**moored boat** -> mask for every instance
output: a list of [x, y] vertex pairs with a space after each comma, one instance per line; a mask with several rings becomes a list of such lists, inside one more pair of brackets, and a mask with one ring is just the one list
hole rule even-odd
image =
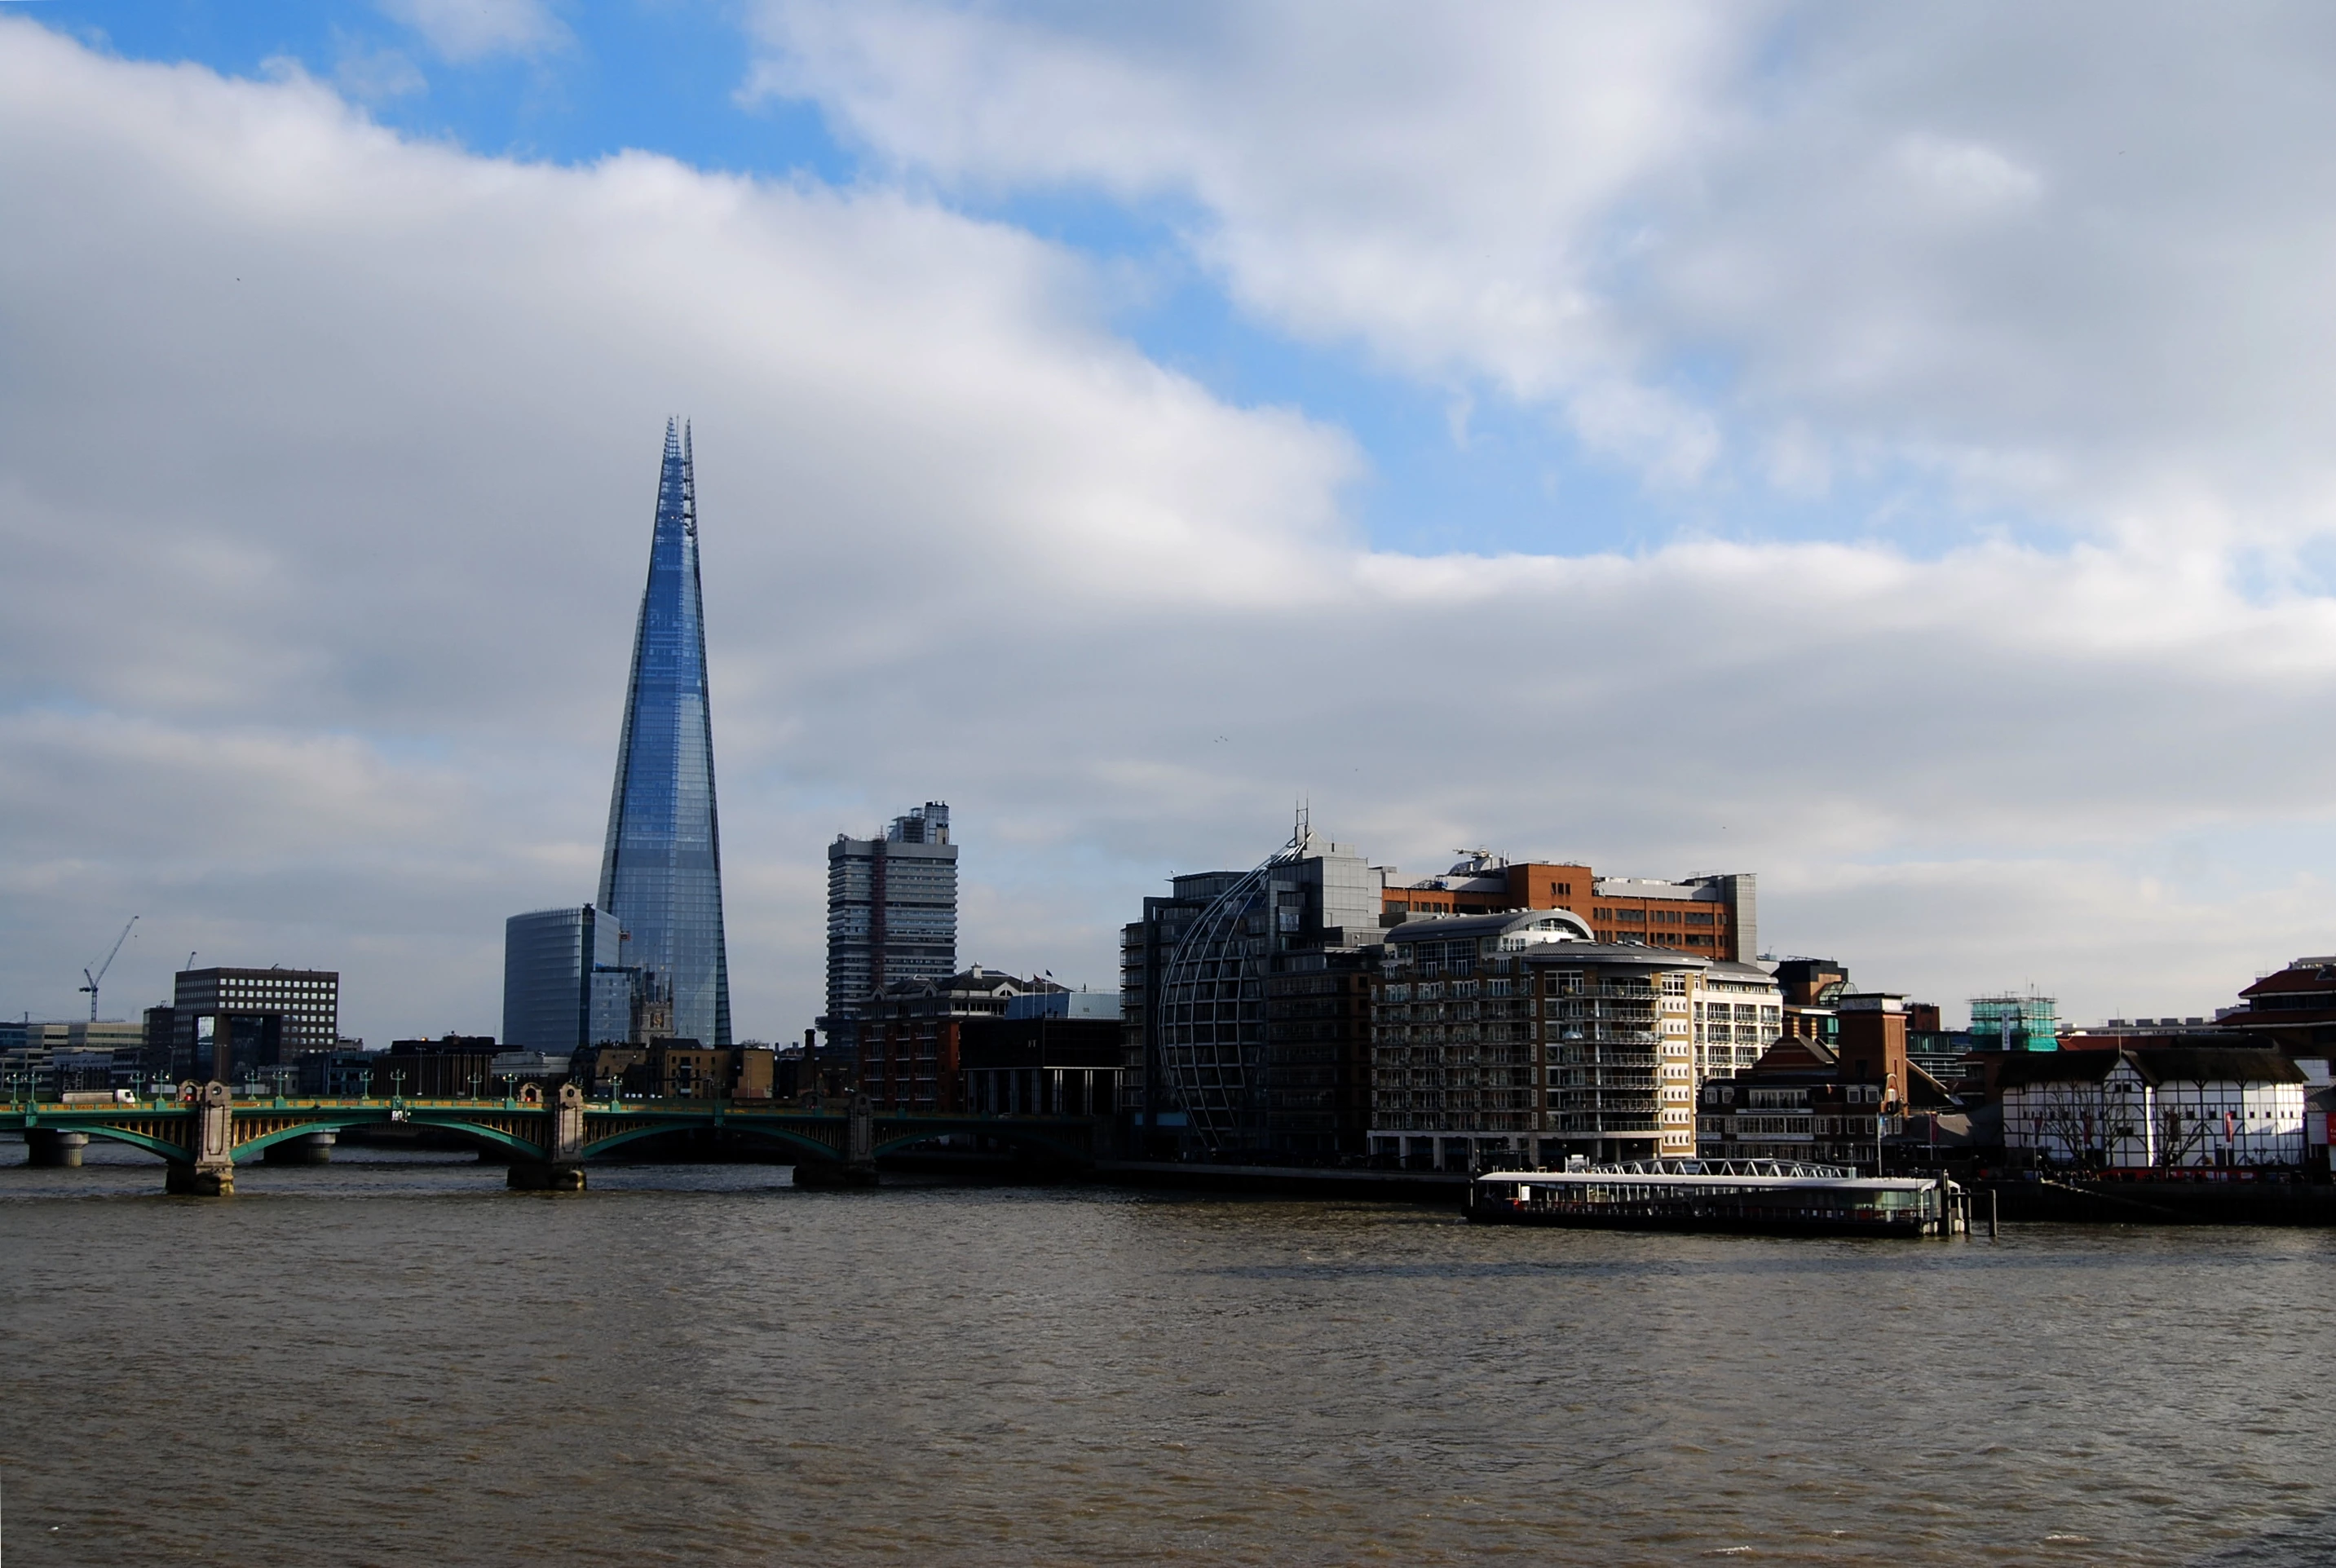
[[1478, 1176], [1471, 1185], [1467, 1214], [1476, 1222], [1782, 1234], [1941, 1236], [1969, 1232], [1968, 1195], [1947, 1178], [1865, 1177], [1840, 1168], [1776, 1161], [1643, 1161], [1562, 1171], [1501, 1170]]

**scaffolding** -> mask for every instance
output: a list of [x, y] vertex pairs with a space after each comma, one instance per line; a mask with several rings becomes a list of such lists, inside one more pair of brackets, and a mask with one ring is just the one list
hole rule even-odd
[[1971, 1039], [1973, 1049], [2011, 1051], [2050, 1051], [2058, 1049], [2057, 998], [2039, 995], [2032, 991], [2023, 994], [2004, 994], [1970, 998]]

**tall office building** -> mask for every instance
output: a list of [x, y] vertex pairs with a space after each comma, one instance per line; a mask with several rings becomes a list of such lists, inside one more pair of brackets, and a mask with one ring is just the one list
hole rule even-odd
[[935, 801], [894, 820], [881, 837], [860, 841], [840, 833], [830, 846], [829, 943], [826, 1014], [819, 1020], [832, 1046], [849, 1055], [857, 1053], [857, 1020], [864, 1005], [890, 981], [947, 978], [956, 971], [957, 847], [949, 842], [949, 807]]
[[630, 1039], [632, 973], [625, 965], [618, 921], [589, 904], [576, 908], [550, 909], [516, 915], [507, 920], [501, 1043], [509, 1049], [563, 1053], [607, 1042]]
[[620, 922], [628, 940], [627, 957], [648, 983], [670, 986], [673, 1034], [720, 1049], [732, 1045], [692, 455], [687, 430], [669, 420], [657, 502], [649, 570], [638, 620], [597, 906]]
[[305, 1052], [334, 1049], [338, 1038], [336, 971], [216, 968], [180, 971], [175, 976], [171, 1018], [174, 1038], [170, 1071], [178, 1076], [235, 1082], [235, 1075], [249, 1068], [288, 1065]]

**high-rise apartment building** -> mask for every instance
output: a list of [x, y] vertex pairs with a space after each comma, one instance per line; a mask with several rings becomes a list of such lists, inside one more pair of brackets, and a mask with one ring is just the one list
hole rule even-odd
[[616, 919], [589, 905], [524, 912], [507, 920], [501, 1040], [506, 1049], [568, 1053], [589, 1046], [631, 1039], [633, 974], [624, 962], [622, 934]]
[[721, 1049], [732, 1042], [692, 452], [686, 429], [669, 421], [655, 514], [649, 569], [638, 618], [597, 906], [620, 922], [629, 940], [627, 957], [648, 983], [671, 990], [671, 1034]]
[[944, 980], [956, 970], [958, 848], [950, 841], [949, 807], [943, 803], [930, 802], [894, 820], [881, 837], [861, 841], [841, 833], [829, 846], [828, 962], [825, 1013], [818, 1023], [849, 1060], [857, 1048], [857, 1024], [869, 999], [897, 980]]
[[1472, 1161], [1693, 1157], [1697, 1147], [1696, 1097], [1702, 1084], [1747, 1071], [1781, 1031], [1781, 998], [1775, 979], [1757, 966], [1657, 948], [1644, 941], [1602, 942], [1574, 911], [1544, 910], [1505, 914], [1420, 918], [1390, 930], [1375, 995], [1372, 1153], [1410, 1164], [1457, 1169]]

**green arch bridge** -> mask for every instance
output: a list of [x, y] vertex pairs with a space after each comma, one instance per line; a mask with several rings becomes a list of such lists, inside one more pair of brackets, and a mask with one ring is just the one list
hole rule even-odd
[[225, 1086], [215, 1082], [142, 1102], [89, 1105], [20, 1101], [0, 1105], [0, 1132], [22, 1131], [35, 1164], [75, 1164], [87, 1140], [103, 1137], [162, 1156], [169, 1193], [209, 1195], [232, 1193], [236, 1163], [276, 1150], [321, 1153], [330, 1135], [349, 1128], [392, 1125], [436, 1129], [508, 1154], [512, 1188], [582, 1191], [585, 1162], [645, 1138], [680, 1132], [713, 1130], [794, 1156], [798, 1182], [805, 1185], [864, 1185], [873, 1182], [878, 1157], [951, 1135], [972, 1135], [1003, 1143], [1055, 1164], [1091, 1166], [1097, 1152], [1097, 1123], [1091, 1118], [877, 1112], [864, 1095], [833, 1109], [699, 1099], [592, 1101], [571, 1083], [546, 1097], [530, 1091], [500, 1100], [274, 1097], [237, 1099]]

